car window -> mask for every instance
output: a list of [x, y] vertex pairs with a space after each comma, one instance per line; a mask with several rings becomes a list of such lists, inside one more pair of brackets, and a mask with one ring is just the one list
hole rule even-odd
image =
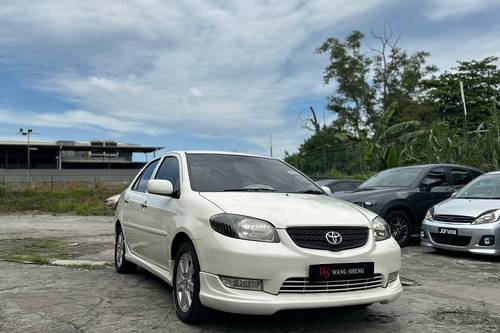
[[363, 182], [352, 182], [351, 185], [353, 189], [357, 189], [362, 183]]
[[470, 170], [470, 171], [472, 178], [473, 179], [474, 179], [482, 175], [483, 173], [479, 171], [475, 170], [471, 169], [473, 170]]
[[454, 198], [481, 199], [493, 199], [497, 200], [500, 199], [500, 174], [486, 174], [479, 177], [472, 181], [468, 184], [461, 190], [457, 194]]
[[438, 186], [448, 186], [449, 184], [446, 172], [447, 171], [443, 168], [436, 168], [431, 170], [430, 170], [422, 182], [422, 185], [429, 189]]
[[313, 192], [316, 194], [323, 194], [319, 187], [304, 176], [299, 172], [280, 160], [260, 157], [240, 155], [193, 153], [188, 153], [187, 158], [191, 187], [194, 191], [205, 192], [244, 191], [252, 191], [273, 192], [290, 193]]
[[344, 183], [339, 183], [332, 186], [331, 191], [332, 189], [332, 192], [348, 191], [352, 190], [352, 188], [351, 184], [347, 182], [342, 182]]
[[159, 179], [168, 180], [172, 183], [173, 187], [173, 197], [178, 197], [180, 190], [180, 183], [179, 164], [178, 159], [174, 157], [166, 157], [163, 161], [154, 179]]
[[386, 170], [379, 173], [375, 175], [369, 179], [359, 186], [360, 188], [381, 187], [404, 187], [409, 186], [418, 179], [419, 175], [423, 172], [423, 168], [419, 167], [408, 167], [404, 168], [399, 168]]
[[463, 186], [469, 183], [471, 179], [471, 176], [468, 171], [469, 170], [457, 168], [452, 168], [450, 172], [453, 180], [453, 184], [456, 186]]
[[132, 188], [132, 190], [138, 191], [141, 192], [146, 192], [147, 188], [147, 184], [149, 180], [150, 180], [153, 173], [159, 160], [154, 160], [156, 161], [151, 162], [144, 170], [142, 174], [136, 182]]

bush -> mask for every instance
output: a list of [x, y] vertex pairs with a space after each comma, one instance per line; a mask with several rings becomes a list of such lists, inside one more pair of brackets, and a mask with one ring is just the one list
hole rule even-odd
[[114, 184], [100, 185], [76, 183], [67, 183], [54, 185], [40, 184], [14, 184], [8, 187], [0, 185], [0, 196], [3, 198], [0, 201], [0, 213], [34, 212], [60, 214], [93, 215], [113, 215], [114, 211], [106, 207], [104, 203], [105, 199], [115, 194], [121, 193], [126, 186], [122, 184]]

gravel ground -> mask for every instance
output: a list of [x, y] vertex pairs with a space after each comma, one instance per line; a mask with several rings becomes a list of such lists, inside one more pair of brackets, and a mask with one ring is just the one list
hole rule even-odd
[[[188, 326], [180, 322], [175, 315], [171, 298], [171, 288], [159, 279], [141, 269], [133, 275], [118, 275], [110, 266], [93, 270], [29, 264], [24, 264], [0, 261], [0, 332], [107, 332], [112, 330], [123, 332], [138, 332], [155, 330], [178, 332], [306, 332], [395, 332], [498, 332], [500, 328], [500, 259], [436, 252], [431, 249], [413, 246], [403, 249], [403, 268], [401, 273], [406, 285], [403, 295], [397, 302], [386, 305], [375, 304], [364, 310], [356, 311], [352, 309], [330, 309], [282, 312], [270, 317], [240, 316], [215, 312], [206, 323], [196, 326]], [[35, 216], [0, 216], [0, 248], [33, 239], [61, 241], [65, 244], [82, 244], [73, 255], [78, 258], [112, 261], [113, 226], [111, 217]]]

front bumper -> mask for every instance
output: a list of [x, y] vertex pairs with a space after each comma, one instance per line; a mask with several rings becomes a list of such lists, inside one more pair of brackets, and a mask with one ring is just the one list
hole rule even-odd
[[[389, 273], [401, 271], [400, 248], [393, 238], [379, 242], [375, 242], [371, 233], [366, 246], [337, 252], [302, 248], [297, 246], [283, 229], [278, 229], [280, 243], [268, 243], [248, 241], [230, 238], [214, 232], [197, 241], [201, 269], [200, 278], [201, 282], [200, 297], [202, 304], [215, 309], [228, 312], [250, 314], [271, 314], [280, 310], [331, 307], [373, 303], [377, 302], [386, 303], [396, 300], [403, 291], [399, 279], [391, 283], [387, 283]], [[355, 263], [357, 262], [374, 262], [375, 273], [383, 276], [383, 287], [361, 290], [325, 293], [304, 294], [294, 293], [279, 293], [284, 281], [291, 278], [308, 278], [310, 265], [341, 263]], [[219, 275], [242, 278], [263, 280], [263, 291], [248, 291], [229, 288], [222, 284]]]
[[[421, 229], [425, 232], [426, 238], [422, 238], [421, 245], [424, 246], [455, 251], [459, 251], [487, 255], [500, 255], [500, 222], [476, 225], [460, 223], [447, 223], [436, 221], [431, 221], [424, 219]], [[438, 228], [446, 228], [457, 229], [457, 230], [459, 236], [470, 237], [470, 241], [467, 245], [461, 246], [441, 243], [437, 241], [433, 235], [438, 233]], [[480, 245], [480, 241], [485, 236], [495, 236], [495, 244], [490, 246]]]
[[202, 272], [200, 275], [200, 301], [206, 306], [221, 311], [234, 313], [258, 315], [271, 315], [280, 310], [303, 309], [335, 307], [374, 303], [378, 302], [383, 303], [388, 303], [397, 300], [402, 292], [402, 287], [399, 278], [384, 288], [383, 287], [365, 290], [335, 293], [295, 294], [281, 294], [275, 295], [260, 291], [251, 291], [234, 289], [224, 286], [217, 275]]

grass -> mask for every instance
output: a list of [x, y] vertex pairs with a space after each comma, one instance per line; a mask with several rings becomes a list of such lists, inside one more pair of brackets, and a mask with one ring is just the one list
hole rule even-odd
[[23, 263], [28, 262], [39, 264], [49, 264], [52, 260], [59, 259], [66, 259], [70, 257], [66, 250], [64, 243], [59, 241], [45, 240], [38, 240], [26, 239], [24, 240], [17, 240], [14, 242], [10, 242], [3, 247], [0, 256], [3, 259], [10, 261]]
[[27, 212], [34, 213], [68, 214], [83, 215], [114, 215], [114, 210], [107, 208], [104, 204], [104, 200], [112, 195], [120, 193], [126, 186], [122, 184], [109, 184], [67, 183], [54, 185], [48, 184], [14, 184], [0, 185], [0, 214], [17, 213]]

